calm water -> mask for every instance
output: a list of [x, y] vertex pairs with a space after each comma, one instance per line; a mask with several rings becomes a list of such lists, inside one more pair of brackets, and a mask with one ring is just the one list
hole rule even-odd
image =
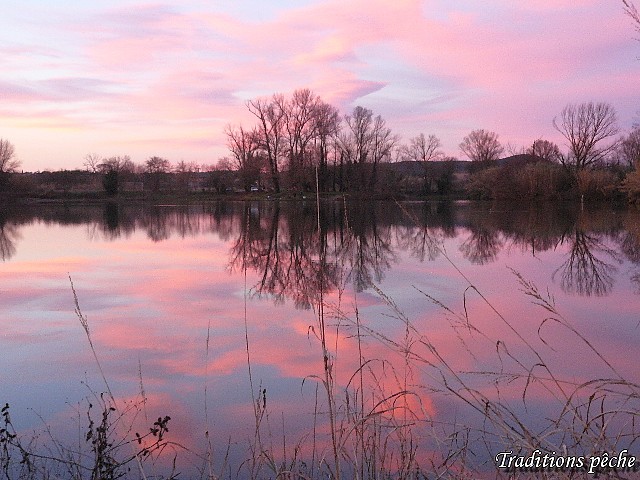
[[[159, 416], [171, 415], [169, 439], [176, 443], [181, 472], [203, 466], [207, 430], [213, 445], [213, 464], [219, 470], [229, 445], [227, 476], [248, 476], [248, 446], [256, 439], [254, 401], [267, 408], [261, 427], [262, 442], [272, 446], [278, 461], [298, 448], [300, 458], [331, 457], [318, 309], [322, 301], [337, 417], [341, 425], [359, 425], [353, 404], [362, 406], [390, 445], [410, 437], [419, 462], [426, 468], [457, 451], [440, 470], [468, 467], [495, 476], [492, 458], [505, 449], [528, 448], [524, 439], [532, 433], [548, 450], [562, 445], [587, 453], [596, 448], [615, 450], [629, 443], [630, 414], [615, 414], [617, 410], [639, 411], [634, 388], [621, 380], [640, 383], [640, 373], [631, 359], [640, 339], [640, 215], [637, 211], [548, 207], [538, 209], [467, 204], [394, 203], [358, 204], [329, 201], [321, 203], [319, 222], [315, 203], [242, 202], [184, 206], [39, 206], [0, 210], [0, 348], [3, 363], [0, 402], [10, 404], [13, 422], [24, 435], [40, 432], [39, 444], [46, 444], [45, 425], [66, 445], [85, 435], [87, 406], [106, 390], [85, 333], [74, 311], [71, 277], [102, 368], [121, 409], [138, 413], [130, 422], [143, 431]], [[609, 413], [608, 441], [595, 446], [576, 432], [600, 429], [590, 404]], [[527, 294], [516, 273], [536, 286], [549, 305]], [[343, 434], [345, 449], [357, 453], [357, 427]]]

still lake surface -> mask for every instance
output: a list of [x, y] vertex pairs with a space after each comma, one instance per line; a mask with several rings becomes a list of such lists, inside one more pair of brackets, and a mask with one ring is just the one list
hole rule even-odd
[[[337, 418], [346, 426], [356, 401], [392, 442], [408, 434], [424, 469], [470, 468], [495, 474], [494, 455], [506, 449], [528, 449], [525, 439], [531, 432], [545, 449], [566, 447], [587, 454], [597, 448], [617, 450], [630, 443], [630, 420], [639, 409], [635, 394], [640, 374], [634, 359], [640, 340], [640, 211], [555, 205], [538, 208], [467, 203], [379, 202], [362, 203], [322, 200], [319, 217], [315, 202], [222, 202], [199, 205], [39, 205], [0, 209], [0, 349], [2, 360], [0, 404], [10, 403], [13, 422], [23, 435], [40, 434], [39, 444], [45, 444], [44, 424], [64, 443], [77, 443], [86, 430], [86, 405], [106, 389], [74, 306], [71, 278], [101, 366], [116, 400], [139, 414], [130, 422], [148, 426], [159, 416], [171, 415], [169, 439], [177, 444], [180, 471], [201, 467], [209, 431], [215, 468], [221, 468], [229, 445], [227, 476], [246, 475], [249, 445], [255, 437], [255, 401], [268, 408], [261, 429], [278, 455], [299, 443], [299, 456], [309, 462], [312, 436], [316, 451], [330, 458], [319, 307], [322, 302]], [[599, 446], [576, 433], [599, 428], [588, 408], [594, 401], [612, 420]], [[527, 294], [523, 281], [533, 284], [548, 304]]]

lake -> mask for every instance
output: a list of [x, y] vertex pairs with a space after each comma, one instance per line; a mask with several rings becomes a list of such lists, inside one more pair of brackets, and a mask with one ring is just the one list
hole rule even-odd
[[[108, 424], [114, 457], [124, 458], [157, 440], [158, 431], [138, 444], [135, 433], [149, 433], [155, 421], [170, 417], [164, 450], [152, 452], [144, 463], [146, 475], [166, 475], [174, 461], [181, 476], [270, 477], [293, 470], [318, 479], [337, 473], [372, 477], [384, 471], [400, 478], [424, 472], [492, 479], [498, 472], [494, 458], [503, 451], [527, 457], [535, 448], [552, 455], [575, 455], [588, 459], [603, 451], [613, 454], [627, 447], [634, 453], [640, 397], [640, 374], [633, 358], [640, 340], [640, 211], [552, 204], [539, 207], [461, 202], [352, 202], [334, 199], [294, 201], [221, 202], [193, 205], [28, 205], [0, 208], [0, 320], [3, 367], [0, 404], [9, 403], [12, 425], [32, 450], [91, 466], [92, 443], [85, 440], [103, 418], [102, 407], [114, 405]], [[69, 475], [69, 462], [39, 460], [44, 467]], [[75, 311], [74, 289], [87, 331]]]

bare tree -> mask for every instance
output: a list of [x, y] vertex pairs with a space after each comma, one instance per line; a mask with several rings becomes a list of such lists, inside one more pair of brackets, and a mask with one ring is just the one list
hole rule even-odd
[[156, 156], [151, 156], [145, 163], [147, 173], [168, 173], [171, 169], [171, 165], [170, 161], [164, 158]]
[[373, 188], [377, 180], [377, 166], [380, 161], [390, 158], [394, 146], [397, 142], [397, 138], [386, 125], [384, 119], [380, 116], [373, 117], [373, 111], [357, 105], [351, 115], [344, 116], [346, 126], [338, 141], [342, 157], [347, 160], [348, 167], [355, 167], [353, 180], [357, 189]]
[[303, 176], [305, 167], [308, 162], [307, 148], [310, 143], [317, 135], [318, 124], [317, 119], [318, 109], [321, 103], [320, 98], [308, 89], [295, 90], [290, 100], [283, 107], [287, 142], [288, 146], [289, 173], [293, 187], [300, 187], [304, 182]]
[[568, 142], [569, 152], [563, 161], [566, 166], [570, 166], [577, 172], [587, 169], [597, 162], [603, 159], [616, 148], [617, 142], [605, 143], [609, 139], [619, 133], [615, 109], [609, 104], [588, 102], [576, 105], [572, 104], [566, 106], [562, 111], [559, 118], [554, 118], [553, 123], [554, 128], [561, 133]]
[[102, 162], [102, 157], [96, 153], [90, 153], [85, 155], [83, 165], [89, 172], [95, 173], [99, 172], [100, 168], [99, 167]]
[[342, 138], [341, 145], [346, 154], [349, 161], [355, 164], [363, 164], [367, 161], [368, 147], [371, 136], [371, 127], [373, 120], [373, 112], [369, 109], [360, 106], [356, 106], [351, 115], [346, 115], [344, 118], [347, 128], [345, 134]]
[[[327, 177], [330, 147], [335, 144], [340, 128], [340, 115], [338, 109], [328, 103], [320, 102], [316, 109], [316, 117], [315, 119], [317, 131], [317, 141], [318, 161], [320, 190], [325, 190]], [[334, 154], [334, 167], [337, 160]]]
[[526, 153], [533, 156], [545, 161], [554, 162], [558, 163], [562, 161], [562, 155], [558, 146], [553, 142], [547, 140], [539, 139], [533, 142], [532, 146], [527, 149]]
[[498, 140], [498, 134], [481, 129], [472, 131], [469, 135], [465, 137], [459, 147], [464, 154], [472, 161], [482, 162], [498, 160], [504, 149]]
[[21, 162], [14, 158], [15, 152], [14, 146], [7, 139], [0, 139], [0, 191], [6, 189], [10, 179], [10, 175], [18, 169]]
[[626, 162], [629, 167], [632, 168], [636, 166], [640, 167], [640, 126], [634, 129], [628, 136], [624, 138], [620, 144], [620, 154]]
[[228, 125], [225, 129], [225, 133], [227, 136], [227, 144], [232, 156], [233, 162], [242, 180], [244, 191], [249, 191], [252, 185], [258, 182], [262, 166], [262, 157], [259, 151], [259, 130], [247, 131], [241, 126], [235, 128]]
[[258, 119], [259, 123], [257, 130], [259, 133], [258, 139], [260, 146], [264, 151], [268, 164], [273, 185], [276, 192], [280, 192], [279, 171], [279, 162], [283, 145], [285, 116], [283, 107], [285, 103], [283, 95], [273, 95], [272, 99], [266, 99], [262, 98], [248, 101], [246, 105], [250, 112]]
[[426, 162], [441, 159], [444, 155], [440, 149], [441, 147], [441, 143], [438, 137], [432, 134], [427, 137], [421, 132], [419, 135], [411, 139], [409, 144], [406, 148], [405, 152], [407, 157], [414, 161]]
[[96, 167], [97, 171], [102, 173], [106, 173], [110, 171], [115, 171], [119, 173], [134, 173], [136, 169], [135, 165], [128, 155], [123, 156], [114, 156], [107, 158], [102, 159], [100, 163]]
[[398, 141], [398, 137], [392, 133], [391, 129], [387, 127], [385, 120], [378, 114], [374, 119], [372, 132], [371, 153], [371, 160], [372, 166], [369, 184], [369, 188], [373, 189], [377, 182], [378, 164], [384, 161], [390, 162], [393, 149]]
[[166, 179], [167, 174], [171, 171], [171, 162], [164, 158], [157, 156], [151, 156], [145, 163], [145, 170], [153, 191], [158, 191], [161, 189], [162, 185]]

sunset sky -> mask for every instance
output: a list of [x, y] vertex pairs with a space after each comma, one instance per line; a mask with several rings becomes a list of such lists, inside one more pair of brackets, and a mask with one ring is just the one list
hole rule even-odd
[[227, 154], [223, 132], [225, 124], [254, 123], [243, 103], [250, 98], [307, 87], [346, 113], [360, 104], [383, 116], [404, 142], [421, 132], [440, 136], [445, 154], [462, 157], [458, 144], [474, 128], [497, 131], [503, 144], [519, 148], [541, 137], [563, 143], [550, 123], [568, 102], [605, 101], [615, 106], [623, 133], [640, 120], [640, 42], [631, 19], [625, 15], [621, 1], [583, 0], [472, 1], [426, 0], [301, 0], [177, 1], [161, 3], [126, 0], [20, 0], [6, 0], [0, 22], [0, 49], [3, 66], [0, 76], [0, 137], [12, 142], [25, 171], [81, 167], [85, 154], [128, 155], [138, 164], [153, 155], [208, 164]]

